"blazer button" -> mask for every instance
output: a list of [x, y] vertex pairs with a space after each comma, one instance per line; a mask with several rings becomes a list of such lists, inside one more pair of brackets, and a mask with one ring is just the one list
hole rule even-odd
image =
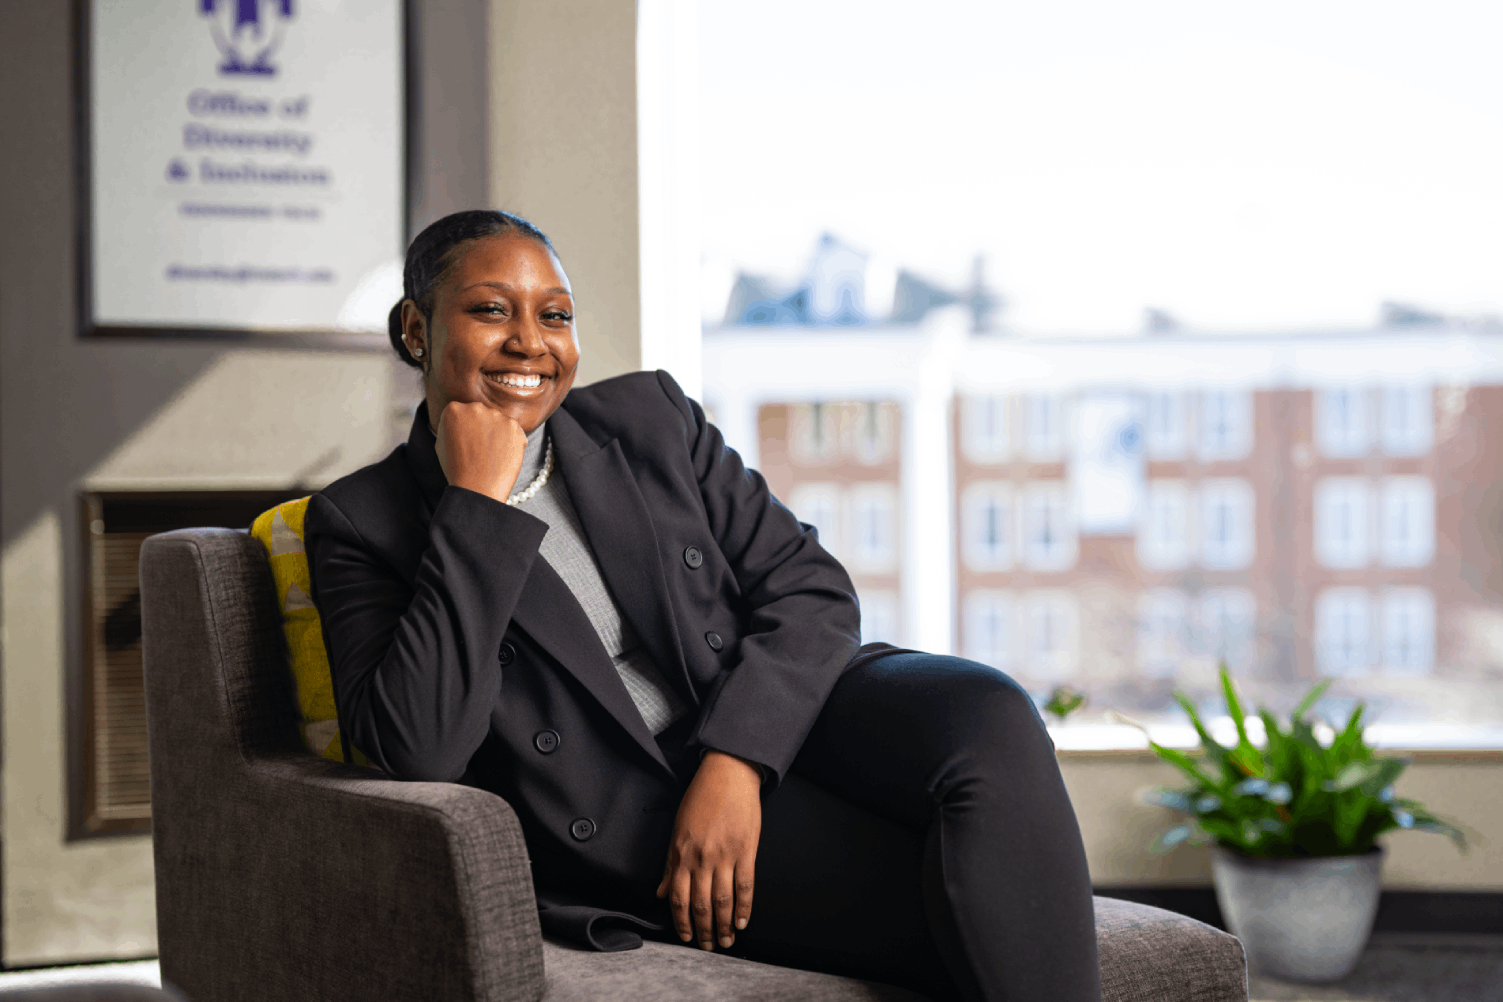
[[712, 631], [705, 634], [705, 639], [712, 650], [718, 652], [723, 649], [724, 644], [721, 636], [717, 633]]
[[498, 651], [498, 662], [502, 667], [511, 665], [516, 660], [516, 649], [508, 642], [503, 642]]
[[544, 729], [536, 734], [534, 738], [534, 745], [540, 753], [549, 754], [557, 749], [561, 740], [559, 734], [551, 729]]
[[575, 840], [583, 842], [588, 840], [596, 833], [596, 825], [590, 818], [578, 818], [573, 821], [570, 827], [570, 833]]
[[690, 546], [685, 549], [683, 556], [684, 561], [690, 569], [697, 569], [703, 564], [703, 555], [701, 550], [695, 546]]

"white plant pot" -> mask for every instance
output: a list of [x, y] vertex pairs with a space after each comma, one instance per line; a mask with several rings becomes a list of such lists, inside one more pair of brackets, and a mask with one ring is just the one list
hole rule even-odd
[[1340, 980], [1354, 967], [1371, 932], [1379, 899], [1384, 849], [1356, 856], [1274, 859], [1246, 857], [1218, 846], [1212, 852], [1216, 896], [1229, 930], [1243, 942], [1250, 970], [1285, 980], [1318, 983]]

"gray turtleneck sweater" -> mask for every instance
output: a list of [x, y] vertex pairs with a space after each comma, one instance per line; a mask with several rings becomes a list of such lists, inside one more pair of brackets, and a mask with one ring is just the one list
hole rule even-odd
[[[660, 734], [689, 709], [656, 667], [629, 623], [622, 616], [605, 583], [571, 501], [565, 482], [554, 473], [536, 495], [516, 506], [550, 526], [539, 548], [539, 555], [560, 575], [587, 615], [651, 733]], [[530, 433], [521, 471], [512, 492], [519, 493], [531, 484], [543, 467], [546, 423]]]

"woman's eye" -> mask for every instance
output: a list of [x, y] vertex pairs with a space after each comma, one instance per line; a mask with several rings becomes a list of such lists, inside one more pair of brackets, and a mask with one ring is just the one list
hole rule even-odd
[[573, 320], [572, 314], [562, 311], [548, 311], [543, 314], [545, 319], [561, 322], [568, 322]]
[[504, 314], [506, 310], [502, 304], [486, 303], [473, 307], [470, 312], [494, 315]]

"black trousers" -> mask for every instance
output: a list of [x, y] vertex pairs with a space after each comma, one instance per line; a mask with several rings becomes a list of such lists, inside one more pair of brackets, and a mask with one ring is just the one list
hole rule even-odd
[[1029, 696], [1004, 673], [960, 658], [898, 652], [873, 661], [857, 661], [841, 678], [784, 782], [765, 799], [752, 916], [729, 953], [747, 958], [888, 982], [941, 998], [1017, 1002], [1100, 1002], [1100, 988], [1091, 888], [1080, 832], [1045, 729]]

